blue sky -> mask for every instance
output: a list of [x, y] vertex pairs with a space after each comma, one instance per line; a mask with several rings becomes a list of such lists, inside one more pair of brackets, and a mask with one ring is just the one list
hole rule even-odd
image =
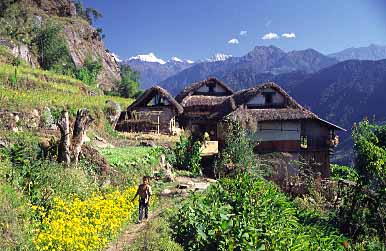
[[[146, 54], [152, 51], [157, 56], [164, 59], [176, 56], [182, 59], [196, 60], [208, 57], [218, 52], [240, 56], [248, 52], [256, 45], [274, 45], [287, 51], [313, 48], [323, 53], [331, 53], [350, 47], [366, 46], [372, 43], [379, 44], [386, 44], [386, 0], [110, 0], [83, 0], [84, 4], [98, 9], [105, 16], [100, 20], [96, 22], [96, 26], [103, 28], [106, 35], [105, 41], [106, 47], [124, 59], [137, 54]], [[286, 38], [281, 35], [286, 34], [296, 38]], [[263, 36], [270, 33], [266, 38], [272, 38], [263, 40]], [[246, 34], [240, 35], [241, 30]], [[235, 43], [228, 43], [231, 39]]]

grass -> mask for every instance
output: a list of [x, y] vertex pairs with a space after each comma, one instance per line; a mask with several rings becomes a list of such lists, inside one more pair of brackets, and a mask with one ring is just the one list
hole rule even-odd
[[122, 182], [129, 185], [133, 185], [141, 182], [141, 177], [145, 175], [152, 175], [155, 167], [158, 163], [161, 152], [161, 148], [145, 147], [121, 147], [123, 148], [118, 148], [102, 149], [101, 151], [102, 155], [106, 158], [110, 165], [112, 165], [120, 174], [120, 179], [126, 180], [126, 182]]
[[60, 75], [50, 72], [23, 66], [18, 68], [17, 79], [17, 83], [13, 84], [11, 81], [15, 71], [15, 66], [4, 64], [0, 66], [0, 107], [6, 107], [11, 110], [24, 111], [28, 111], [32, 108], [39, 109], [46, 107], [52, 108], [52, 107], [72, 109], [78, 109], [82, 107], [88, 108], [92, 110], [100, 110], [104, 109], [106, 100], [111, 100], [119, 104], [123, 107], [127, 107], [134, 100], [124, 98], [109, 96], [90, 96], [87, 92], [95, 91], [78, 80], [67, 76]]

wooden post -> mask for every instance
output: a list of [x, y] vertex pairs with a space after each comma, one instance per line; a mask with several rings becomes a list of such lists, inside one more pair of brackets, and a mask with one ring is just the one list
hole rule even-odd
[[86, 131], [94, 120], [89, 114], [88, 109], [80, 109], [77, 113], [77, 115], [72, 134], [72, 138], [70, 138], [70, 127], [69, 116], [68, 111], [62, 111], [61, 116], [57, 123], [61, 133], [61, 137], [58, 148], [58, 162], [64, 163], [68, 165], [72, 162], [73, 163], [78, 164], [80, 152], [86, 135]]
[[77, 113], [76, 121], [75, 121], [73, 133], [72, 138], [72, 162], [76, 164], [78, 163], [82, 145], [83, 145], [86, 134], [86, 132], [91, 124], [94, 120], [89, 113], [90, 112], [86, 109], [80, 109]]
[[58, 147], [58, 162], [63, 163], [69, 165], [71, 161], [70, 152], [70, 143], [71, 145], [70, 138], [70, 133], [69, 116], [68, 111], [61, 111], [61, 116], [57, 122], [57, 126], [59, 127], [61, 134], [61, 138]]
[[160, 118], [159, 120], [160, 114], [158, 114], [157, 117], [157, 134], [161, 133], [160, 132]]

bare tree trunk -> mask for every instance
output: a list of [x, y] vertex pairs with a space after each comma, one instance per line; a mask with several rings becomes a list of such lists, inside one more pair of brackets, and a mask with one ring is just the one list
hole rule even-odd
[[77, 113], [76, 121], [75, 121], [72, 138], [72, 142], [71, 149], [72, 153], [71, 160], [74, 164], [78, 164], [80, 154], [82, 145], [83, 145], [86, 134], [87, 131], [89, 127], [94, 120], [89, 113], [90, 112], [86, 109], [80, 109]]
[[61, 162], [66, 164], [69, 165], [71, 161], [70, 146], [71, 142], [70, 141], [70, 133], [69, 116], [68, 111], [62, 111], [61, 116], [57, 122], [57, 126], [59, 127], [61, 134], [61, 138], [58, 147], [58, 162]]

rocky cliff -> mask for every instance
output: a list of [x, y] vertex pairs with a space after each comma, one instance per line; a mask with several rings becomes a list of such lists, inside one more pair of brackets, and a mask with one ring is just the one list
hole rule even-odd
[[[85, 20], [79, 16], [73, 0], [14, 0], [13, 3], [18, 4], [23, 9], [23, 13], [33, 19], [35, 24], [41, 24], [49, 19], [53, 19], [57, 22], [62, 24], [64, 28], [64, 36], [68, 42], [71, 58], [77, 67], [81, 67], [87, 57], [102, 60], [103, 68], [98, 77], [98, 86], [103, 90], [109, 90], [113, 88], [120, 79], [120, 72], [118, 64], [113, 56], [107, 51], [101, 38], [96, 29]], [[32, 66], [36, 66], [37, 60], [27, 46], [16, 43], [8, 39], [2, 38], [1, 44], [9, 48], [12, 53], [21, 57], [31, 64]]]

